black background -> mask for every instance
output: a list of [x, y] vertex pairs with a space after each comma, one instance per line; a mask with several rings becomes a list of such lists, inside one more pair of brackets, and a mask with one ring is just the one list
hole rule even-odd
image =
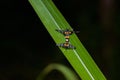
[[[54, 42], [47, 31], [46, 30], [36, 14], [31, 6], [27, 0], [2, 0], [0, 3], [0, 47], [1, 45], [0, 52], [0, 80], [35, 80], [38, 75], [45, 66], [51, 63], [55, 62], [64, 64], [70, 67], [71, 67]], [[75, 30], [79, 30], [80, 32], [81, 33], [77, 34], [80, 39], [92, 57], [108, 79], [109, 80], [119, 80], [119, 74], [118, 72], [120, 71], [119, 66], [120, 66], [119, 59], [120, 54], [119, 53], [119, 35], [120, 27], [119, 29], [120, 23], [119, 24], [120, 19], [119, 2], [120, 1], [115, 1], [116, 7], [115, 5], [113, 6], [114, 14], [113, 13], [114, 20], [112, 21], [114, 25], [114, 27], [101, 28], [102, 24], [100, 12], [99, 7], [102, 6], [99, 1], [94, 0], [90, 1], [88, 0], [84, 1], [80, 0], [54, 0], [54, 2], [66, 19]], [[111, 53], [110, 55], [108, 54], [104, 54], [106, 51]], [[107, 42], [109, 43], [107, 44], [103, 44]], [[111, 52], [111, 48], [112, 50], [114, 52]], [[110, 21], [109, 24], [111, 24]], [[112, 45], [110, 44], [113, 43]]]

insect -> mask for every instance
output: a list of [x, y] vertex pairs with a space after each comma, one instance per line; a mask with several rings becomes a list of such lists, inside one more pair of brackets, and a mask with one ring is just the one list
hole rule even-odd
[[75, 32], [72, 30], [68, 29], [64, 30], [60, 30], [56, 29], [56, 31], [62, 33], [65, 37], [65, 43], [57, 44], [57, 46], [62, 47], [68, 49], [76, 49], [76, 47], [75, 47], [69, 43], [70, 35], [71, 35]]
[[61, 33], [65, 36], [65, 41], [68, 42], [69, 42], [70, 35], [75, 31], [67, 29], [65, 30], [59, 30], [57, 29], [55, 30]]
[[55, 30], [61, 33], [65, 36], [68, 36], [70, 35], [75, 31], [67, 29], [65, 30], [59, 30], [57, 29]]
[[62, 47], [66, 49], [76, 49], [76, 47], [66, 42], [65, 43], [57, 44], [57, 46]]

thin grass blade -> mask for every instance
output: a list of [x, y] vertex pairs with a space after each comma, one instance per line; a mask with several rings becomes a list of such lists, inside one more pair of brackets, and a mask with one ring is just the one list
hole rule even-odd
[[52, 63], [53, 64], [49, 64], [39, 75], [36, 80], [44, 80], [46, 76], [52, 72], [54, 70], [56, 70], [62, 74], [63, 74], [66, 79], [67, 80], [80, 80], [78, 78], [72, 70], [65, 66], [60, 64]]

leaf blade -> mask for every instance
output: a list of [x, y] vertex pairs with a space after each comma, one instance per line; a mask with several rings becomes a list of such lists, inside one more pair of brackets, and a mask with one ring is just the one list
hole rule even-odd
[[[62, 52], [68, 60], [73, 67], [83, 80], [106, 80], [106, 79], [102, 73], [93, 60], [87, 51], [79, 40], [77, 36], [74, 34], [70, 36], [71, 38], [70, 43], [78, 48], [75, 50], [68, 50], [66, 51], [62, 48], [60, 48]], [[64, 42], [64, 36], [61, 34], [56, 32], [55, 29], [71, 29], [70, 25], [67, 22], [59, 11], [51, 0], [29, 0], [29, 1], [38, 15], [41, 20], [50, 34], [53, 39], [56, 43], [60, 43]]]

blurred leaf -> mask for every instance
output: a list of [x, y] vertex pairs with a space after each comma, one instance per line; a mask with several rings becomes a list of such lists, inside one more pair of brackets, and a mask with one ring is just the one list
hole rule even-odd
[[49, 72], [53, 72], [51, 71], [56, 70], [60, 72], [65, 76], [66, 80], [79, 80], [73, 71], [66, 67], [60, 64], [54, 64], [56, 63], [52, 64], [51, 64], [46, 67], [42, 72], [43, 73], [39, 73], [41, 74], [37, 77], [37, 80], [44, 80], [44, 79], [46, 76], [47, 75], [51, 73]]

